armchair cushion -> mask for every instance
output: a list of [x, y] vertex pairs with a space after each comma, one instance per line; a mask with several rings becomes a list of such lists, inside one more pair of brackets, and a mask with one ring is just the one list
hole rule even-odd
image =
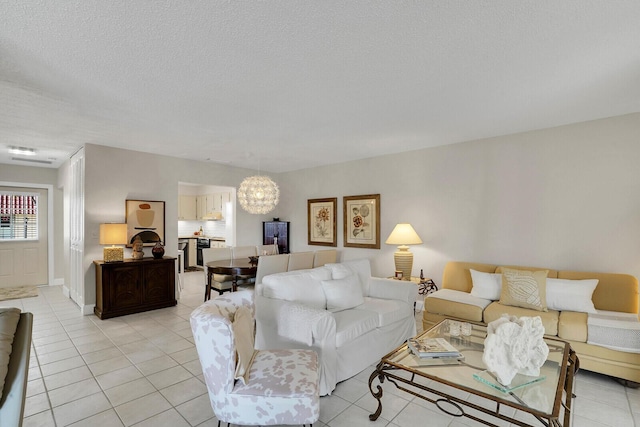
[[362, 291], [358, 278], [353, 273], [341, 279], [325, 280], [321, 281], [327, 302], [327, 310], [333, 312], [340, 311], [358, 306], [364, 302]]
[[236, 310], [232, 326], [236, 350], [236, 358], [235, 379], [239, 379], [245, 384], [247, 384], [249, 371], [255, 355], [254, 344], [254, 323], [252, 314], [250, 309], [245, 306], [241, 306]]

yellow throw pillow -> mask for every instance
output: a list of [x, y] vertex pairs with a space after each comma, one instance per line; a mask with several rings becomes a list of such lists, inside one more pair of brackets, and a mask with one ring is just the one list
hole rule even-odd
[[500, 303], [504, 305], [521, 307], [541, 311], [547, 311], [546, 298], [546, 281], [548, 270], [531, 271], [503, 268], [502, 277], [502, 289], [500, 299]]

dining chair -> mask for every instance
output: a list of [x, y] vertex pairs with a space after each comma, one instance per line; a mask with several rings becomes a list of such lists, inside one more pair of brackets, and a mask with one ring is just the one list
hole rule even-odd
[[264, 276], [268, 275], [287, 271], [289, 259], [289, 254], [278, 254], [280, 255], [261, 256], [258, 263], [257, 268], [255, 283], [260, 284]]
[[262, 256], [263, 255], [277, 255], [278, 253], [278, 246], [273, 244], [269, 245], [258, 245], [257, 248], [258, 255]]
[[235, 246], [231, 248], [232, 254], [231, 258], [236, 259], [247, 258], [251, 256], [257, 256], [258, 254], [256, 246]]
[[329, 250], [322, 250], [316, 251], [314, 256], [313, 267], [318, 267], [323, 266], [328, 263], [335, 263], [337, 259], [337, 249], [331, 249]]
[[306, 252], [289, 253], [290, 256], [288, 266], [288, 271], [313, 268], [314, 256], [314, 252], [310, 251]]
[[204, 301], [210, 300], [211, 290], [216, 290], [220, 294], [226, 291], [232, 291], [233, 277], [230, 275], [213, 274], [211, 285], [208, 284], [208, 268], [206, 264], [212, 261], [227, 260], [232, 258], [231, 248], [207, 248], [202, 250], [205, 285], [205, 292]]
[[305, 349], [254, 350], [255, 309], [253, 292], [247, 291], [238, 291], [216, 298], [201, 305], [191, 313], [190, 323], [211, 406], [220, 426], [220, 422], [238, 425], [310, 425], [320, 419], [318, 357], [316, 351]]

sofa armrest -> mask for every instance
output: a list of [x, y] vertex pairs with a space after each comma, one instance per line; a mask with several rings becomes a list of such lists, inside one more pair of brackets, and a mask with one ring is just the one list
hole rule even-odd
[[418, 288], [415, 283], [408, 281], [403, 281], [392, 279], [379, 278], [375, 277], [369, 277], [369, 296], [374, 298], [398, 300], [409, 303], [412, 307], [416, 300], [418, 293]]
[[0, 401], [0, 426], [21, 426], [24, 413], [29, 364], [30, 362], [30, 353], [32, 338], [33, 314], [24, 312], [20, 316], [20, 317], [14, 337], [7, 375], [6, 375], [2, 398]]

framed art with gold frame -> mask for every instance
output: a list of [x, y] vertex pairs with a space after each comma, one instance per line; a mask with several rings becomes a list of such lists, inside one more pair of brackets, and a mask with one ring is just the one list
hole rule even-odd
[[369, 194], [371, 195], [349, 196], [343, 196], [344, 228], [344, 246], [348, 247], [380, 249], [380, 194]]
[[308, 199], [308, 245], [333, 246], [337, 246], [337, 223], [336, 218], [337, 198], [325, 198], [321, 199]]
[[139, 235], [145, 246], [153, 246], [158, 242], [164, 243], [165, 239], [165, 201], [126, 200], [127, 245], [127, 247], [132, 247], [133, 239]]

